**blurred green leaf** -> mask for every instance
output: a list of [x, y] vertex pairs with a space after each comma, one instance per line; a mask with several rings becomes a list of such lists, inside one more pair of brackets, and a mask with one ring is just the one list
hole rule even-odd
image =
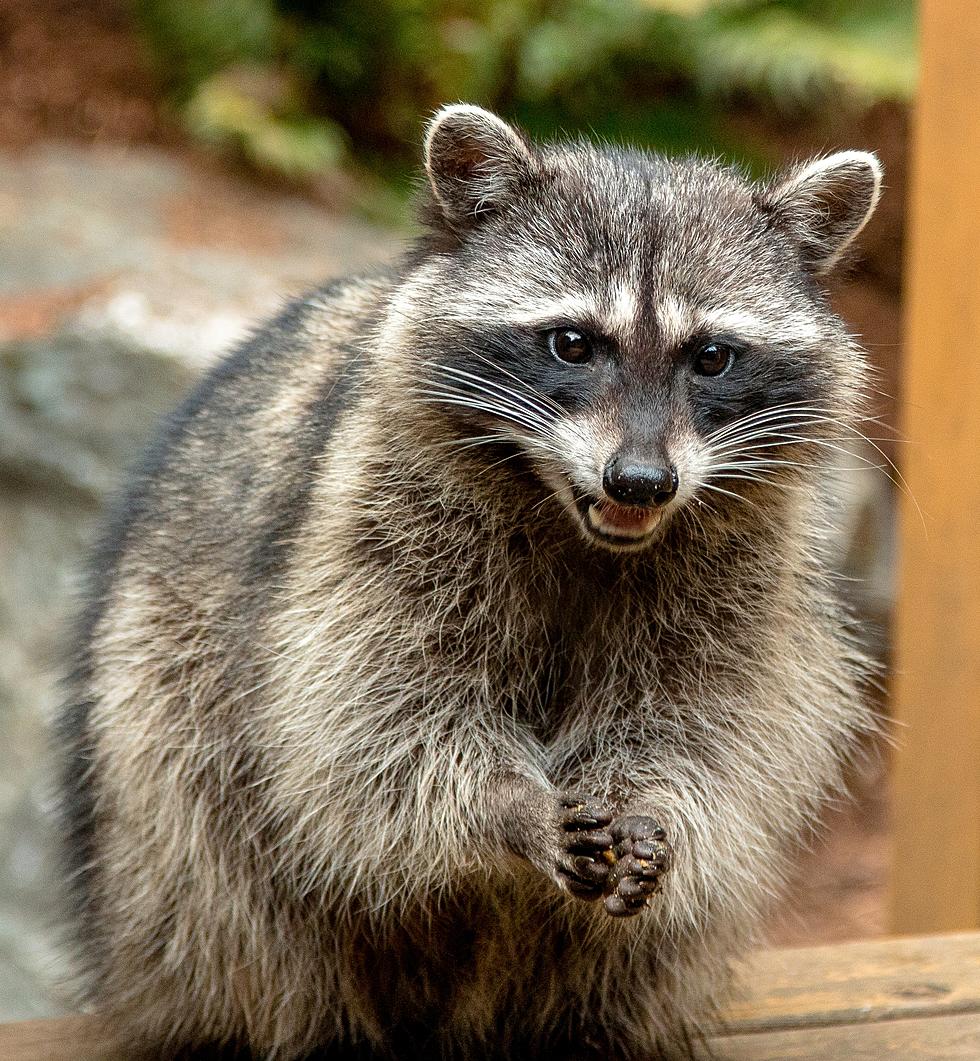
[[315, 176], [337, 165], [344, 155], [344, 136], [335, 124], [311, 119], [295, 110], [295, 99], [286, 81], [272, 77], [266, 70], [233, 67], [200, 84], [188, 102], [184, 113], [187, 126], [198, 137], [217, 146], [235, 150], [259, 167], [299, 179]]
[[162, 73], [180, 95], [186, 97], [198, 83], [229, 65], [247, 60], [264, 61], [274, 55], [278, 17], [274, 0], [134, 0], [135, 14], [151, 44]]
[[[351, 157], [397, 185], [417, 151], [422, 118], [442, 102], [465, 99], [511, 114], [534, 132], [594, 132], [670, 151], [704, 150], [735, 154], [722, 129], [732, 98], [747, 99], [785, 111], [816, 114], [844, 102], [856, 110], [883, 99], [908, 100], [914, 91], [916, 73], [915, 0], [372, 0], [331, 0], [134, 0], [148, 40], [195, 134], [239, 152], [257, 164], [294, 174], [340, 163], [347, 142]], [[275, 100], [257, 90], [258, 72], [281, 87]], [[243, 89], [241, 70], [253, 70], [253, 86]]]
[[883, 98], [910, 100], [915, 90], [917, 71], [915, 28], [910, 6], [871, 4], [862, 10], [860, 4], [851, 5], [847, 14], [821, 18], [802, 14], [800, 3], [743, 5], [743, 9], [706, 18], [699, 28], [699, 63], [692, 73], [707, 92], [745, 91], [770, 99], [784, 107], [817, 108], [831, 95], [842, 92], [851, 96], [854, 103], [870, 103]]

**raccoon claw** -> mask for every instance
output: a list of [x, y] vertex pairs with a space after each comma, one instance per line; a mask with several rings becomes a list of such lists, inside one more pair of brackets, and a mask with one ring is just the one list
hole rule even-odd
[[560, 799], [560, 824], [564, 831], [586, 831], [607, 826], [613, 821], [613, 813], [595, 797], [570, 795]]
[[577, 898], [587, 901], [593, 901], [602, 897], [605, 891], [609, 872], [609, 864], [584, 856], [573, 856], [569, 857], [560, 857], [557, 862], [557, 868], [560, 880], [568, 892]]
[[607, 913], [614, 917], [629, 917], [640, 913], [648, 904], [649, 900], [661, 890], [663, 876], [669, 871], [672, 853], [664, 831], [653, 818], [641, 816], [624, 816], [612, 823], [609, 830], [614, 842], [612, 850], [614, 861], [607, 878], [604, 903]]
[[567, 796], [560, 801], [559, 822], [563, 835], [556, 867], [561, 884], [574, 896], [589, 902], [601, 898], [607, 889], [610, 867], [614, 860], [612, 852], [614, 838], [607, 828], [613, 818], [612, 813], [595, 798], [586, 796]]

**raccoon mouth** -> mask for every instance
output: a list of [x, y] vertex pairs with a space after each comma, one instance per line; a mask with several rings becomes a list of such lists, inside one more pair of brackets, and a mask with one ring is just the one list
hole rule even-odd
[[663, 510], [620, 505], [607, 499], [586, 496], [577, 500], [577, 507], [586, 529], [594, 536], [606, 543], [622, 547], [635, 546], [646, 542], [662, 522]]

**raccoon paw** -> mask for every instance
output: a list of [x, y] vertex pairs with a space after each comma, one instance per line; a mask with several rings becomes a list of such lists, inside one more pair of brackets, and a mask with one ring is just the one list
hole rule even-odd
[[653, 818], [642, 816], [622, 816], [611, 824], [609, 830], [614, 842], [612, 850], [614, 861], [606, 879], [604, 906], [608, 914], [614, 917], [629, 917], [638, 914], [647, 906], [649, 899], [661, 890], [663, 877], [670, 868], [672, 852], [663, 829]]
[[607, 828], [613, 818], [612, 811], [596, 797], [570, 795], [560, 799], [559, 822], [562, 836], [556, 866], [559, 881], [566, 890], [575, 897], [588, 901], [598, 900], [606, 893], [611, 865], [614, 860], [612, 850], [614, 840]]

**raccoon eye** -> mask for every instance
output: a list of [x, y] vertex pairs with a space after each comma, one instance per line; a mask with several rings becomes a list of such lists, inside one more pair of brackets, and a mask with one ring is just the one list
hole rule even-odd
[[574, 364], [578, 364], [590, 360], [593, 355], [593, 345], [589, 337], [574, 329], [567, 328], [553, 331], [548, 333], [548, 345], [551, 353], [560, 360]]
[[732, 347], [726, 344], [717, 342], [710, 342], [700, 347], [695, 354], [693, 366], [696, 373], [703, 376], [714, 377], [721, 376], [731, 369], [736, 359], [736, 352]]

